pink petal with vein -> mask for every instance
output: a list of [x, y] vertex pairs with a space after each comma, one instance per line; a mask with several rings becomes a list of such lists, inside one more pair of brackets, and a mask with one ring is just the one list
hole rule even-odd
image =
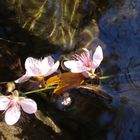
[[23, 100], [19, 100], [21, 101], [19, 102], [23, 110], [24, 111], [29, 114], [35, 113], [37, 110], [37, 105], [35, 101], [31, 99], [21, 99]]
[[20, 107], [18, 106], [13, 106], [11, 107], [6, 111], [5, 116], [5, 120], [8, 125], [12, 125], [16, 123], [19, 119], [21, 114], [20, 109]]

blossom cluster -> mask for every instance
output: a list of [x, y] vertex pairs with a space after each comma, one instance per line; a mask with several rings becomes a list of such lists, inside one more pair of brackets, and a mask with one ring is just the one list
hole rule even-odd
[[[37, 110], [37, 104], [34, 100], [21, 96], [19, 92], [16, 90], [12, 91], [10, 91], [10, 95], [7, 96], [3, 95], [0, 96], [0, 110], [4, 110], [5, 114], [5, 121], [8, 125], [12, 125], [16, 123], [19, 119], [21, 114], [21, 110], [29, 114], [35, 113]], [[93, 53], [84, 47], [83, 50], [84, 52], [79, 55], [77, 54], [74, 55], [72, 60], [69, 60], [64, 62], [64, 66], [70, 70], [70, 72], [75, 73], [80, 73], [87, 78], [93, 78], [96, 76], [95, 71], [97, 67], [99, 67], [100, 64], [103, 59], [103, 52], [101, 47], [99, 45]], [[31, 77], [35, 77], [39, 79], [49, 76], [57, 71], [58, 68], [60, 64], [59, 60], [55, 62], [53, 58], [50, 56], [49, 56], [39, 60], [31, 57], [28, 57], [25, 62], [25, 70], [26, 70], [25, 74], [13, 82], [18, 83], [22, 83], [28, 81]], [[70, 98], [66, 99], [67, 100], [62, 101], [62, 104], [66, 105], [70, 103], [71, 102]]]

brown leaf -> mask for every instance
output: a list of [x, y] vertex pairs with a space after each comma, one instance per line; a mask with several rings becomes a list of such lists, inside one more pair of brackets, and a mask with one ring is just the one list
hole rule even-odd
[[50, 78], [46, 81], [46, 86], [50, 86], [57, 85], [56, 90], [55, 88], [54, 93], [59, 94], [65, 91], [66, 90], [70, 89], [71, 88], [77, 88], [84, 82], [85, 78], [81, 73], [75, 73], [68, 72], [64, 73], [61, 74], [57, 75], [56, 75]]

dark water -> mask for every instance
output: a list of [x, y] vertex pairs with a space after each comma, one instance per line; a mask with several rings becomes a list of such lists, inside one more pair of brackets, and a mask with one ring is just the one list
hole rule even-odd
[[[139, 130], [140, 132], [140, 116], [139, 112], [140, 96], [140, 76], [139, 72], [140, 66], [140, 59], [139, 55], [140, 51], [140, 45], [139, 47], [140, 42], [139, 40], [140, 36], [139, 25], [140, 24], [139, 19], [139, 11], [140, 3], [137, 1], [132, 1], [126, 0], [120, 6], [113, 4], [101, 18], [99, 22], [100, 32], [100, 39], [104, 42], [105, 46], [106, 58], [106, 62], [103, 67], [105, 74], [114, 73], [119, 75], [109, 79], [105, 84], [105, 88], [114, 98], [113, 104], [119, 106], [123, 111], [122, 117], [118, 118], [116, 116], [114, 130], [109, 134], [108, 135], [108, 139], [117, 139], [121, 140], [123, 139], [136, 140], [140, 139]], [[116, 135], [112, 132], [117, 129], [118, 133]]]
[[[101, 81], [101, 88], [112, 97], [112, 102], [109, 102], [97, 96], [86, 93], [86, 91], [71, 91], [70, 94], [73, 100], [72, 105], [64, 111], [59, 105], [45, 100], [43, 107], [51, 117], [62, 130], [62, 135], [56, 135], [46, 130], [42, 124], [38, 134], [36, 132], [33, 128], [33, 132], [23, 129], [23, 136], [27, 136], [30, 139], [37, 139], [41, 138], [43, 140], [47, 139], [90, 140], [140, 140], [140, 108], [139, 110], [140, 102], [140, 2], [137, 0], [125, 0], [119, 1], [113, 0], [109, 0], [105, 2], [102, 0], [98, 2], [94, 1], [89, 2], [88, 0], [82, 1], [80, 6], [82, 7], [79, 11], [85, 16], [78, 16], [72, 21], [70, 25], [65, 21], [70, 20], [69, 15], [71, 18], [71, 12], [64, 18], [65, 35], [69, 30], [72, 34], [75, 29], [74, 39], [71, 41], [70, 36], [66, 36], [66, 40], [64, 41], [57, 42], [57, 35], [54, 35], [54, 43], [52, 43], [52, 37], [50, 40], [44, 36], [46, 32], [43, 31], [42, 34], [36, 35], [39, 33], [38, 27], [43, 26], [37, 23], [37, 27], [33, 32], [29, 32], [26, 28], [22, 28], [24, 21], [26, 18], [19, 22], [19, 18], [16, 19], [17, 12], [12, 6], [9, 8], [4, 0], [0, 2], [1, 6], [0, 12], [1, 16], [0, 21], [0, 37], [5, 39], [0, 39], [0, 81], [6, 81], [13, 80], [20, 76], [24, 70], [22, 67], [27, 56], [31, 56], [38, 57], [53, 54], [54, 58], [59, 58], [65, 51], [70, 50], [78, 49], [85, 45], [90, 48], [94, 48], [96, 44], [100, 44], [103, 48], [104, 54], [104, 59], [101, 65], [104, 75], [110, 76], [110, 77]], [[86, 29], [94, 35], [89, 38], [84, 29]], [[95, 19], [97, 28], [100, 30], [93, 29], [93, 19]], [[85, 8], [89, 8], [90, 12], [86, 14], [81, 12], [89, 11]], [[53, 8], [58, 4], [52, 3], [50, 4]], [[59, 23], [59, 18], [60, 14], [56, 15], [58, 19], [57, 23]], [[65, 42], [68, 41], [68, 49], [66, 46]], [[21, 66], [17, 59], [21, 59]], [[55, 13], [55, 9], [52, 9], [52, 14]], [[57, 9], [60, 13], [61, 6]], [[47, 16], [50, 20], [52, 15]], [[50, 27], [45, 24], [46, 29]], [[26, 4], [24, 8], [29, 8]], [[25, 9], [25, 13], [29, 11]], [[40, 99], [36, 99], [39, 103]], [[95, 8], [88, 6], [91, 5]], [[70, 4], [69, 7], [73, 7]], [[60, 28], [59, 24], [57, 28]], [[66, 1], [61, 2], [65, 3]], [[34, 133], [34, 135], [30, 134]]]

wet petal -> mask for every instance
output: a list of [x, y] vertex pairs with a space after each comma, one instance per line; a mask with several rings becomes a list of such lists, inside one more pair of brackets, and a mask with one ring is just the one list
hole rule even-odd
[[86, 71], [85, 66], [84, 68], [83, 64], [78, 61], [72, 60], [68, 60], [70, 61], [65, 61], [64, 63], [65, 67], [66, 67], [72, 71], [70, 72], [76, 73], [80, 73]]
[[46, 71], [44, 75], [47, 76], [48, 76], [57, 71], [58, 68], [60, 63], [58, 60], [50, 69], [48, 69], [47, 73]]
[[4, 96], [0, 96], [0, 110], [4, 110], [8, 108], [8, 104], [10, 103], [10, 99], [9, 101], [8, 97]]
[[11, 107], [6, 111], [5, 116], [5, 120], [8, 125], [12, 125], [16, 123], [19, 119], [21, 114], [20, 109], [20, 107], [18, 106], [13, 106]]
[[29, 80], [30, 76], [24, 75], [23, 76], [16, 80], [15, 79], [15, 83], [20, 83], [25, 82]]
[[93, 68], [96, 69], [100, 64], [103, 59], [103, 52], [101, 47], [99, 45], [96, 49], [94, 54], [93, 55]]
[[28, 113], [29, 114], [35, 113], [37, 110], [37, 105], [35, 101], [31, 99], [21, 99], [23, 100], [19, 100], [21, 101], [19, 102], [24, 112]]

